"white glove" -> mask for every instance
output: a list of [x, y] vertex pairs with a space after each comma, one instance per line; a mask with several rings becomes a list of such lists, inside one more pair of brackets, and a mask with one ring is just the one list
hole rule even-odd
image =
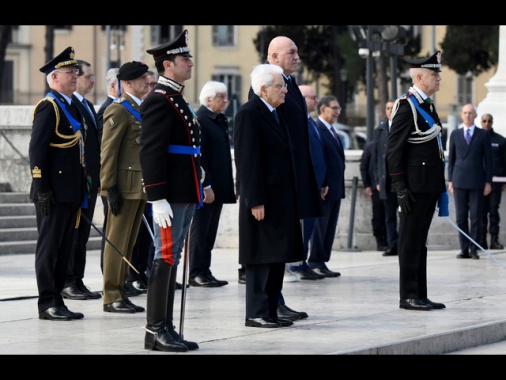
[[167, 228], [167, 226], [171, 227], [171, 218], [173, 217], [173, 213], [170, 205], [166, 199], [156, 200], [152, 202], [153, 219], [159, 226], [163, 228]]

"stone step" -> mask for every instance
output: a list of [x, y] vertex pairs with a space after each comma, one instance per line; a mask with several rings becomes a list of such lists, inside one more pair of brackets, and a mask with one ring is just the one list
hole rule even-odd
[[0, 216], [8, 216], [31, 215], [35, 215], [35, 207], [33, 203], [0, 203]]
[[36, 219], [35, 215], [15, 215], [13, 216], [0, 216], [0, 228], [19, 228], [36, 227]]
[[21, 192], [0, 192], [0, 204], [9, 203], [32, 203], [29, 197], [29, 193]]
[[[36, 227], [28, 227], [24, 228], [0, 228], [0, 242], [20, 241], [29, 240], [37, 240], [38, 234]], [[97, 236], [101, 236], [93, 227], [90, 231], [90, 237]], [[102, 227], [98, 225], [97, 227], [101, 231]]]
[[[12, 241], [0, 242], [0, 255], [21, 254], [35, 254], [36, 248], [37, 240], [24, 240], [22, 241]], [[91, 236], [87, 244], [87, 250], [101, 250], [101, 236]]]

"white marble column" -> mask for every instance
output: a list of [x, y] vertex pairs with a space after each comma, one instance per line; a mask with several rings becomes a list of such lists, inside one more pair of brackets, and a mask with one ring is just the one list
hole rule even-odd
[[475, 122], [476, 126], [481, 126], [480, 118], [483, 113], [489, 113], [493, 115], [494, 121], [493, 127], [495, 131], [506, 137], [506, 25], [500, 25], [499, 36], [498, 64], [496, 73], [485, 85], [489, 91], [483, 101], [478, 104], [477, 109], [478, 117]]

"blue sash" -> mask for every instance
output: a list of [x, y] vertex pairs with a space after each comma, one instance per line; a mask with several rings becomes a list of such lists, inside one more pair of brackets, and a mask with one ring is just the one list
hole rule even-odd
[[[445, 217], [449, 216], [449, 198], [448, 191], [446, 190], [439, 196], [437, 206], [438, 204], [438, 216]], [[424, 110], [420, 107], [418, 101], [413, 94], [410, 97], [412, 102], [415, 106], [417, 110], [425, 119], [428, 124], [432, 128], [435, 123], [434, 119]], [[442, 146], [441, 136], [439, 134], [437, 137], [440, 150], [443, 152]], [[443, 153], [443, 157], [444, 165], [445, 167], [445, 158]]]

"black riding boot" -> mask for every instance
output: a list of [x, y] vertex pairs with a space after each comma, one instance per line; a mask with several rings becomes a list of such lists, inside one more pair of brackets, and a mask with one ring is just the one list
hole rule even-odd
[[149, 280], [147, 296], [147, 320], [145, 340], [145, 349], [150, 350], [155, 350], [171, 352], [184, 352], [188, 350], [187, 346], [173, 338], [166, 329], [167, 297], [171, 280], [171, 270], [173, 267], [161, 259], [155, 259], [153, 263]]
[[194, 342], [183, 340], [176, 330], [173, 324], [173, 309], [175, 293], [176, 288], [177, 268], [176, 266], [172, 266], [168, 294], [167, 298], [166, 325], [167, 330], [172, 337], [178, 342], [183, 343], [190, 350], [195, 350], [199, 349], [198, 343]]
[[490, 248], [493, 249], [504, 249], [504, 248], [503, 244], [499, 241], [498, 235], [491, 235], [491, 241]]

